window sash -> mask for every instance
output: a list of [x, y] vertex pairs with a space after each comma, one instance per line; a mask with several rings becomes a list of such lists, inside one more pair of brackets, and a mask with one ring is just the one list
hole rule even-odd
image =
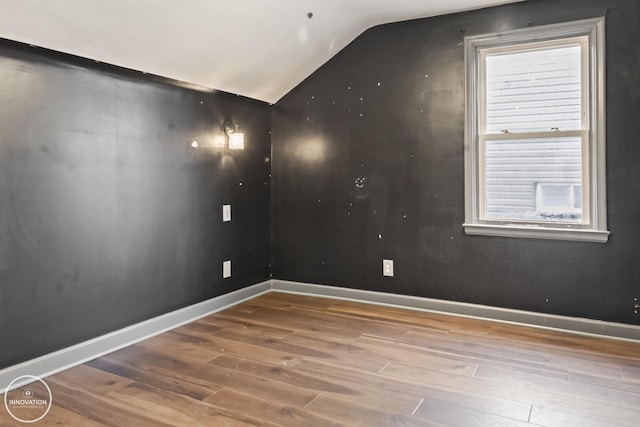
[[[528, 223], [543, 224], [552, 223], [556, 226], [573, 228], [578, 227], [591, 228], [590, 174], [589, 169], [590, 160], [589, 151], [589, 131], [554, 131], [552, 132], [542, 132], [494, 134], [483, 135], [478, 137], [478, 175], [477, 204], [478, 208], [477, 217], [478, 223], [488, 224], [492, 223], [499, 224], [508, 224], [515, 223], [524, 224]], [[579, 137], [581, 141], [581, 174], [582, 196], [582, 219], [579, 223], [573, 222], [552, 221], [509, 219], [492, 219], [487, 217], [486, 212], [487, 208], [486, 191], [486, 141], [491, 140], [508, 140], [513, 139], [524, 140], [528, 139], [537, 140], [548, 138], [558, 139], [564, 137]]]
[[[487, 57], [498, 54], [510, 54], [534, 51], [546, 50], [565, 47], [580, 46], [581, 74], [581, 130], [589, 130], [590, 126], [590, 110], [589, 106], [590, 102], [589, 41], [588, 36], [574, 37], [548, 40], [540, 42], [534, 42], [514, 44], [505, 46], [481, 48], [477, 49], [477, 56], [476, 61], [478, 68], [477, 95], [476, 96], [478, 120], [478, 135], [488, 134], [487, 129], [487, 90], [486, 85], [487, 81], [486, 62]], [[521, 134], [526, 132], [520, 132], [509, 129], [503, 129], [512, 133], [516, 133]], [[492, 135], [498, 132], [491, 132]]]

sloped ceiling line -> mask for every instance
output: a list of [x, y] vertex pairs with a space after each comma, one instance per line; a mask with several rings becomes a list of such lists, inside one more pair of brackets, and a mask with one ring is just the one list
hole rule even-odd
[[108, 1], [86, 0], [0, 0], [0, 37], [42, 47], [193, 84], [240, 95], [271, 103], [276, 102], [368, 28], [385, 23], [444, 14], [514, 2], [522, 0], [238, 0], [231, 1], [211, 0], [112, 0]]

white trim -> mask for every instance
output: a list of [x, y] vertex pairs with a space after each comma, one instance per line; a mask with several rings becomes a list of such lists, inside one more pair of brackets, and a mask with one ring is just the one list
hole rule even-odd
[[[590, 196], [595, 200], [591, 202], [593, 207], [591, 219], [597, 230], [607, 230], [606, 175], [606, 100], [605, 85], [606, 77], [605, 54], [605, 18], [594, 20], [594, 29], [590, 37], [591, 44], [589, 48], [591, 52], [589, 56], [592, 62], [590, 69], [595, 70], [597, 76], [592, 76], [591, 98], [591, 128], [592, 136], [590, 140], [592, 145], [590, 150], [592, 154], [590, 159], [592, 169], [591, 173], [596, 181], [596, 185], [592, 186]], [[583, 193], [583, 204], [584, 202], [584, 191]]]
[[[481, 46], [488, 46], [511, 45], [517, 43], [529, 43], [537, 41], [542, 41], [551, 40], [559, 38], [568, 38], [583, 34], [593, 34], [594, 28], [596, 32], [603, 31], [597, 36], [604, 36], [604, 17], [599, 17], [582, 20], [563, 22], [535, 27], [529, 27], [511, 30], [467, 37], [474, 40], [474, 45]], [[539, 30], [544, 28], [544, 32]], [[604, 42], [603, 37], [600, 41]]]
[[[464, 317], [564, 331], [585, 335], [603, 337], [628, 341], [640, 342], [640, 327], [631, 325], [580, 318], [576, 318], [436, 299], [339, 287], [273, 279], [192, 305], [52, 353], [0, 370], [0, 394], [5, 393], [7, 386], [15, 379], [23, 375], [31, 375], [44, 378], [123, 348], [185, 324], [272, 291], [339, 299]], [[28, 381], [14, 383], [13, 388], [24, 386]]]
[[533, 225], [511, 224], [500, 225], [496, 224], [472, 224], [464, 223], [463, 226], [466, 234], [502, 237], [514, 237], [543, 239], [558, 240], [606, 243], [610, 234], [610, 231], [601, 231], [588, 229], [574, 228], [570, 228], [537, 227]]
[[[465, 220], [463, 226], [466, 234], [582, 241], [606, 242], [610, 233], [607, 228], [606, 197], [605, 66], [605, 17], [521, 29], [498, 33], [465, 37], [464, 47], [465, 67]], [[553, 132], [554, 136], [579, 134], [583, 141], [582, 154], [582, 187], [583, 217], [580, 227], [557, 227], [544, 221], [526, 220], [527, 226], [485, 219], [484, 153], [486, 140], [511, 139], [524, 139], [544, 136], [552, 132], [487, 134], [485, 128], [485, 113], [483, 101], [486, 95], [483, 81], [485, 72], [485, 56], [489, 53], [514, 51], [523, 48], [539, 48], [567, 41], [571, 43], [580, 41], [583, 65], [583, 83], [582, 108], [587, 124], [582, 130]], [[581, 41], [586, 37], [589, 42]]]
[[[271, 285], [270, 280], [244, 288], [186, 307], [150, 319], [107, 334], [7, 368], [0, 370], [0, 394], [5, 393], [7, 386], [15, 379], [24, 375], [28, 375], [43, 378], [73, 367], [136, 343], [143, 340], [199, 319], [270, 291]], [[18, 388], [30, 382], [26, 380], [13, 384], [13, 388]]]
[[627, 341], [640, 342], [640, 326], [594, 320], [590, 319], [553, 315], [510, 309], [474, 304], [379, 292], [323, 285], [287, 281], [274, 279], [272, 283], [273, 291], [339, 299], [388, 306], [480, 319], [512, 324], [516, 324], [569, 332], [583, 335], [603, 337]]

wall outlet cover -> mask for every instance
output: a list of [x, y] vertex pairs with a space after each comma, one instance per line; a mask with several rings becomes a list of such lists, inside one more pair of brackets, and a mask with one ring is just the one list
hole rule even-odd
[[227, 278], [231, 277], [231, 261], [229, 260], [223, 262], [223, 278]]
[[392, 277], [394, 276], [394, 267], [393, 260], [391, 260], [383, 259], [383, 276]]

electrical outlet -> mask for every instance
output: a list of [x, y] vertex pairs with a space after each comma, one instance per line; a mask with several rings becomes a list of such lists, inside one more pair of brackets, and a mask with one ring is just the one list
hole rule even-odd
[[227, 278], [231, 277], [231, 261], [229, 260], [223, 262], [223, 278]]
[[231, 205], [223, 205], [223, 222], [227, 222], [231, 221]]
[[383, 276], [392, 277], [394, 276], [394, 269], [393, 260], [391, 260], [383, 259]]

